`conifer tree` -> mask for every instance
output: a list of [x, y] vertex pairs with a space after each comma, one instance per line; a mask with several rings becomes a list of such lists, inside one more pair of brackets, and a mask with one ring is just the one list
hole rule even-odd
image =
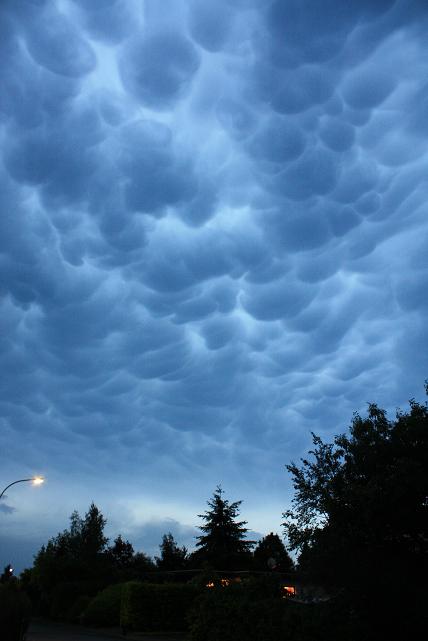
[[104, 552], [109, 539], [104, 536], [104, 528], [106, 524], [106, 520], [98, 508], [94, 503], [91, 503], [89, 509], [81, 523], [80, 535], [82, 550], [82, 555], [91, 559]]
[[221, 570], [226, 569], [244, 569], [249, 565], [251, 557], [250, 551], [255, 541], [250, 541], [245, 538], [248, 531], [246, 527], [247, 521], [236, 521], [240, 510], [241, 501], [230, 503], [224, 496], [223, 490], [218, 486], [212, 498], [207, 502], [210, 509], [198, 516], [206, 522], [198, 528], [203, 532], [197, 539], [198, 550], [194, 553], [194, 559], [200, 562], [207, 562], [215, 568]]

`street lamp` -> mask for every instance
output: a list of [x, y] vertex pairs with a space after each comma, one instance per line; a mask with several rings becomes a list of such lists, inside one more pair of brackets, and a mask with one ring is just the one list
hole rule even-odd
[[35, 477], [25, 479], [21, 479], [13, 482], [6, 486], [3, 490], [0, 495], [0, 500], [6, 491], [9, 488], [13, 485], [23, 482], [32, 482], [34, 486], [35, 485], [41, 485], [44, 481], [45, 479], [41, 476], [33, 476]]

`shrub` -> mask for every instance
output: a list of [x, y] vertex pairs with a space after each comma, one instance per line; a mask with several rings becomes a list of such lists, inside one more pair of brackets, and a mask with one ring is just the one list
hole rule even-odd
[[48, 616], [56, 620], [71, 621], [75, 618], [75, 611], [78, 606], [77, 604], [81, 597], [89, 597], [93, 598], [101, 588], [96, 582], [90, 581], [75, 581], [73, 582], [65, 582], [57, 585], [52, 595], [47, 596], [50, 606]]
[[82, 623], [83, 614], [88, 606], [92, 600], [91, 596], [83, 595], [78, 597], [71, 608], [68, 613], [68, 620], [72, 623]]
[[254, 585], [248, 586], [244, 584], [232, 584], [225, 588], [217, 587], [206, 591], [196, 600], [189, 614], [190, 628], [190, 637], [192, 641], [238, 641], [283, 641], [282, 620], [288, 604], [278, 597], [261, 595], [254, 592]]
[[0, 585], [0, 638], [4, 641], [20, 641], [22, 640], [29, 623], [31, 611], [31, 604], [27, 596], [13, 583]]
[[303, 604], [279, 597], [275, 585], [275, 581], [254, 579], [240, 584], [232, 584], [225, 588], [219, 586], [203, 592], [195, 602], [190, 612], [190, 641], [278, 641], [355, 641], [368, 638], [359, 621], [354, 618], [347, 602], [333, 601], [327, 603]]
[[79, 583], [73, 582], [67, 582], [58, 585], [53, 594], [50, 601], [50, 609], [49, 613], [50, 617], [56, 620], [64, 620], [68, 619], [68, 615], [79, 596], [81, 596], [81, 592]]
[[198, 589], [194, 585], [173, 583], [155, 584], [131, 582], [124, 585], [122, 596], [121, 619], [122, 628], [146, 631], [182, 631], [187, 629], [187, 614], [194, 600], [198, 593]]
[[122, 596], [123, 584], [116, 584], [108, 587], [100, 592], [89, 602], [82, 615], [82, 622], [96, 626], [112, 627], [120, 625], [121, 600]]

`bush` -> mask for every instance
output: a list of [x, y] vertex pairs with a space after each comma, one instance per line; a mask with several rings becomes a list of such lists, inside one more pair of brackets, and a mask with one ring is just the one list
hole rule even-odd
[[76, 581], [72, 582], [65, 582], [57, 585], [52, 595], [46, 595], [50, 605], [48, 616], [56, 620], [69, 621], [76, 620], [76, 611], [79, 607], [78, 603], [82, 597], [89, 597], [93, 598], [100, 590], [100, 586], [96, 582], [90, 581]]
[[131, 582], [124, 585], [122, 596], [121, 619], [121, 626], [126, 629], [146, 631], [183, 631], [187, 629], [187, 614], [199, 591], [194, 585], [169, 583], [157, 584]]
[[192, 641], [238, 641], [283, 641], [282, 622], [288, 603], [277, 596], [267, 596], [258, 594], [254, 589], [254, 583], [250, 586], [243, 584], [233, 584], [224, 588], [220, 586], [205, 591], [196, 601], [189, 614], [190, 626], [190, 637]]
[[4, 641], [21, 641], [23, 638], [29, 623], [31, 611], [31, 604], [28, 598], [19, 588], [16, 584], [12, 583], [0, 585], [0, 638]]
[[123, 584], [115, 584], [98, 593], [89, 603], [82, 614], [82, 622], [96, 626], [110, 627], [119, 626], [120, 622], [121, 600], [122, 596]]
[[356, 621], [352, 619], [348, 604], [341, 602], [335, 602], [312, 604], [304, 604], [281, 598], [278, 580], [274, 577], [260, 577], [222, 587], [219, 583], [212, 589], [204, 591], [195, 602], [189, 614], [191, 641], [278, 641], [355, 641], [365, 636], [358, 633], [360, 628]]
[[76, 601], [81, 594], [81, 586], [76, 582], [66, 582], [58, 585], [55, 590], [51, 598], [49, 616], [56, 620], [67, 620], [69, 615]]
[[91, 596], [83, 595], [78, 597], [71, 608], [68, 613], [68, 620], [72, 623], [82, 623], [83, 615], [86, 609], [92, 600]]

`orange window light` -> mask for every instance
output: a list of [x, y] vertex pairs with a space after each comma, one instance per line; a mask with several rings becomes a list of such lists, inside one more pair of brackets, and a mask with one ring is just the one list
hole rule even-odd
[[295, 596], [296, 592], [296, 590], [294, 586], [282, 586], [283, 596], [283, 598], [287, 598], [293, 596]]

